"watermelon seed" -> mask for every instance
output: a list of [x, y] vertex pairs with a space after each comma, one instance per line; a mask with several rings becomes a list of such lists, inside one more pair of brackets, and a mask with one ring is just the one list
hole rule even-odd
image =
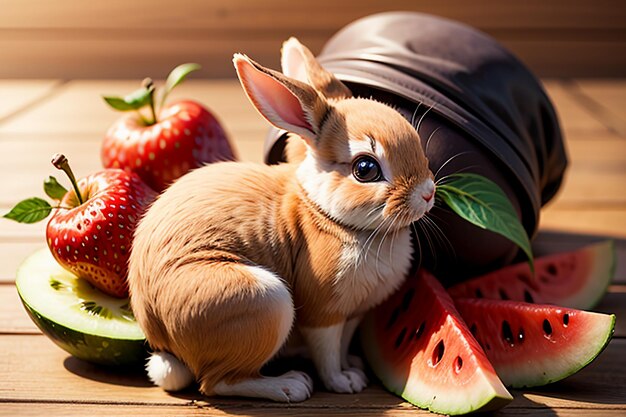
[[567, 313], [566, 312], [563, 316], [563, 323], [564, 327], [567, 327], [569, 323], [569, 314]]
[[543, 328], [544, 332], [547, 337], [550, 337], [552, 333], [552, 327], [548, 319], [544, 319], [543, 324]]
[[402, 301], [402, 309], [405, 313], [408, 309], [413, 298], [415, 292], [415, 288], [410, 288], [405, 294]]
[[432, 359], [432, 366], [436, 366], [441, 360], [444, 354], [445, 348], [443, 340], [440, 340], [433, 352]]
[[512, 348], [514, 345], [514, 340], [512, 332], [510, 325], [505, 319], [502, 323], [502, 336], [510, 345]]
[[557, 275], [557, 269], [555, 265], [553, 264], [549, 264], [546, 268], [547, 273], [553, 276]]
[[395, 309], [394, 309], [386, 325], [386, 329], [390, 329], [395, 323], [397, 320], [400, 313], [400, 308], [398, 307]]
[[504, 289], [500, 288], [499, 291], [500, 298], [503, 300], [508, 300], [510, 299], [508, 295], [505, 291]]
[[475, 323], [473, 323], [470, 328], [470, 331], [473, 336], [476, 337], [477, 329], [477, 327]]
[[475, 294], [477, 298], [483, 298], [483, 295], [481, 290], [477, 288], [475, 291]]
[[458, 374], [461, 370], [463, 366], [463, 361], [461, 357], [459, 356], [457, 356], [454, 363], [455, 367], [455, 372]]
[[534, 299], [528, 290], [524, 290], [524, 298], [525, 302], [530, 303], [534, 303]]
[[520, 328], [518, 334], [518, 342], [522, 343], [524, 340], [525, 335], [524, 332], [523, 328]]
[[394, 346], [396, 349], [399, 348], [403, 341], [407, 331], [406, 327], [403, 327], [395, 342]]

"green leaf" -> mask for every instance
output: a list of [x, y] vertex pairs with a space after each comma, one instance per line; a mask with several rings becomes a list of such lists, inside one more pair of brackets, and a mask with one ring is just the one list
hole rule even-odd
[[184, 80], [188, 74], [201, 68], [200, 64], [192, 63], [186, 63], [178, 66], [171, 71], [167, 78], [165, 88], [161, 102], [161, 107], [165, 102], [166, 98], [172, 90]]
[[15, 206], [10, 212], [2, 216], [4, 217], [22, 223], [34, 223], [42, 220], [48, 216], [52, 208], [48, 202], [40, 198], [34, 197], [22, 201]]
[[64, 197], [68, 190], [58, 182], [55, 177], [49, 176], [44, 182], [44, 190], [47, 195], [51, 198], [56, 200], [60, 200]]
[[150, 97], [152, 93], [153, 89], [142, 87], [122, 98], [113, 96], [102, 96], [109, 106], [118, 111], [126, 111], [137, 110], [147, 105], [150, 101]]
[[501, 189], [492, 181], [482, 176], [475, 174], [467, 173], [463, 174], [451, 174], [444, 183], [437, 186], [436, 193], [453, 211], [466, 220], [477, 226], [499, 234], [507, 238], [519, 246], [527, 256], [531, 269], [534, 270], [533, 257], [528, 236], [519, 219], [511, 203]]

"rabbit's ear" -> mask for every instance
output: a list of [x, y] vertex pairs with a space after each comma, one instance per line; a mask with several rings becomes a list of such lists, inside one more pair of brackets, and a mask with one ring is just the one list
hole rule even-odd
[[237, 73], [243, 88], [251, 102], [264, 118], [277, 127], [299, 135], [312, 145], [320, 132], [321, 124], [330, 110], [330, 105], [310, 86], [300, 81], [289, 78], [278, 72], [263, 67], [246, 56], [241, 54], [235, 54], [233, 60]]
[[311, 51], [299, 42], [295, 37], [292, 37], [284, 42], [281, 51], [281, 64], [283, 73], [289, 77], [308, 83], [327, 98], [332, 99], [340, 99], [352, 97], [350, 90], [331, 73], [323, 68], [315, 58]]

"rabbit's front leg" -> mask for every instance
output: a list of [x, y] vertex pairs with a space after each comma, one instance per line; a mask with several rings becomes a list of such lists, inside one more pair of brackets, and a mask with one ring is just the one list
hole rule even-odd
[[349, 347], [355, 332], [362, 319], [362, 316], [356, 316], [346, 321], [344, 325], [341, 342], [341, 365], [342, 369], [356, 368], [361, 370], [365, 369], [363, 361], [359, 356], [349, 354]]
[[367, 385], [368, 381], [364, 373], [360, 369], [354, 368], [342, 369], [341, 350], [343, 330], [346, 323], [343, 322], [338, 324], [326, 327], [302, 327], [300, 330], [308, 346], [319, 376], [327, 389], [339, 393], [354, 393], [362, 391]]

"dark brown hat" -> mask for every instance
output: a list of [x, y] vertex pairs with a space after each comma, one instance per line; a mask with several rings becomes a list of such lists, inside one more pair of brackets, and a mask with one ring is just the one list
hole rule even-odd
[[[417, 127], [431, 168], [437, 179], [455, 172], [474, 172], [489, 177], [503, 188], [519, 212], [521, 220], [529, 235], [533, 236], [537, 228], [540, 208], [558, 191], [567, 162], [556, 113], [540, 83], [521, 62], [495, 40], [472, 28], [452, 21], [428, 15], [409, 12], [394, 12], [374, 15], [358, 20], [341, 30], [328, 41], [318, 59], [325, 68], [333, 73], [350, 88], [355, 96], [371, 97], [393, 106]], [[432, 211], [432, 217], [436, 224], [430, 232], [431, 242], [424, 238], [420, 243], [426, 259], [440, 274], [469, 274], [510, 261], [517, 250], [509, 242], [494, 234], [470, 225], [443, 209]], [[266, 141], [265, 153], [266, 163], [276, 163], [282, 160], [286, 132], [271, 130]], [[434, 265], [436, 256], [440, 265]]]

